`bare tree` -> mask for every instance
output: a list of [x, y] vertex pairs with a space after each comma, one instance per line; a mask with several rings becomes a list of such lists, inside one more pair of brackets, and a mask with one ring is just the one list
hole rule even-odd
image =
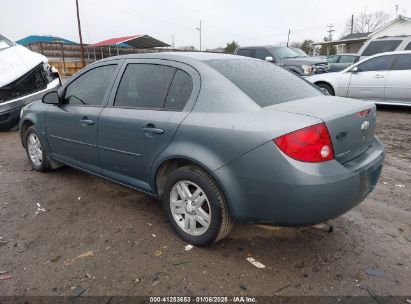
[[351, 18], [347, 20], [344, 33], [349, 35], [351, 32], [351, 25], [352, 27], [352, 33], [366, 33], [373, 32], [384, 24], [389, 19], [390, 15], [382, 11], [378, 11], [374, 13], [368, 13], [365, 11], [355, 17], [354, 20], [353, 25], [351, 24], [352, 22]]

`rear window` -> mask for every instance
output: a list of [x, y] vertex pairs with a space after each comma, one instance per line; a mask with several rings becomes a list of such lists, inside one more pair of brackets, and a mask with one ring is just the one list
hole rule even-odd
[[314, 85], [294, 74], [283, 69], [271, 63], [259, 60], [245, 59], [218, 59], [205, 61], [210, 66], [226, 77], [260, 106], [264, 107], [289, 101], [324, 95]]
[[394, 51], [399, 45], [402, 41], [403, 40], [383, 40], [379, 41], [374, 41], [370, 42], [368, 46], [367, 46], [362, 54], [362, 56], [371, 56], [379, 53], [388, 52]]

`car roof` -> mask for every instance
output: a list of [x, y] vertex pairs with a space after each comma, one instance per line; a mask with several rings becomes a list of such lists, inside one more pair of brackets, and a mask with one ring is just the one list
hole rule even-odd
[[391, 55], [404, 54], [411, 54], [411, 51], [407, 50], [403, 51], [399, 51], [385, 52], [380, 53], [372, 55], [373, 56], [366, 57], [368, 58], [366, 59], [371, 58], [387, 55]]
[[242, 56], [228, 54], [205, 52], [160, 52], [156, 53], [132, 54], [127, 55], [123, 55], [105, 58], [99, 62], [107, 61], [115, 59], [162, 59], [166, 60], [191, 61], [204, 61], [216, 59], [244, 59], [244, 57]]
[[371, 39], [370, 41], [381, 40], [399, 39], [410, 38], [411, 38], [411, 35], [397, 35], [395, 36], [383, 36]]
[[255, 46], [246, 46], [238, 47], [238, 49], [247, 48], [265, 48], [280, 47], [286, 47], [288, 46], [274, 45], [259, 45]]

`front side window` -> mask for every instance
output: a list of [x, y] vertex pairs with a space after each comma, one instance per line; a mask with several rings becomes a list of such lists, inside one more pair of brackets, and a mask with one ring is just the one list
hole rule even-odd
[[266, 57], [273, 57], [267, 50], [263, 49], [256, 49], [255, 58], [263, 60], [265, 60]]
[[360, 72], [373, 71], [381, 71], [390, 70], [391, 66], [393, 62], [394, 56], [390, 55], [391, 56], [386, 55], [388, 56], [381, 56], [374, 58], [368, 60], [358, 65], [358, 69]]
[[[261, 60], [239, 59], [215, 59], [213, 60], [203, 61], [223, 75], [247, 95], [257, 104], [261, 107], [264, 107], [294, 100], [318, 96], [323, 96], [323, 93], [319, 91], [316, 87], [293, 73], [286, 70], [278, 66]], [[235, 107], [234, 101], [232, 106]]]
[[398, 54], [393, 65], [392, 70], [411, 70], [411, 54]]
[[340, 61], [338, 62], [343, 63], [354, 63], [355, 56], [349, 55], [343, 55], [340, 57]]
[[411, 50], [411, 42], [409, 43], [408, 44], [405, 48], [405, 50]]
[[170, 88], [167, 97], [165, 104], [165, 108], [171, 110], [179, 110], [183, 109], [190, 96], [193, 89], [193, 82], [191, 76], [187, 73], [178, 69], [174, 77]]
[[99, 106], [103, 104], [105, 94], [113, 78], [117, 65], [113, 64], [114, 65], [109, 65], [97, 67], [83, 74], [69, 84], [66, 90], [64, 101], [66, 104], [75, 105]]
[[368, 46], [367, 46], [362, 54], [362, 56], [371, 56], [379, 53], [388, 52], [394, 51], [399, 45], [402, 41], [400, 40], [382, 40], [378, 41], [374, 41], [370, 42]]
[[328, 63], [337, 63], [339, 58], [339, 55], [332, 55], [328, 57], [327, 60]]
[[287, 58], [294, 58], [299, 57], [297, 53], [290, 48], [288, 47], [271, 47], [270, 50], [272, 52], [278, 57], [282, 59]]
[[253, 50], [251, 49], [239, 49], [237, 53], [237, 55], [241, 56], [252, 57], [254, 56], [252, 56]]
[[114, 104], [115, 107], [145, 108], [155, 109], [162, 108], [167, 92], [169, 88], [176, 69], [172, 67], [160, 65], [148, 64], [128, 64], [120, 82]]

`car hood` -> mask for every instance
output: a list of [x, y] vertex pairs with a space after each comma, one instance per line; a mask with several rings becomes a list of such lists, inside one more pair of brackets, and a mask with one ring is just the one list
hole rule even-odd
[[47, 62], [47, 58], [44, 56], [31, 51], [24, 47], [19, 45], [17, 45], [1, 50], [0, 51], [0, 88], [16, 80], [28, 72], [36, 66], [42, 62]]
[[327, 62], [325, 59], [306, 57], [299, 57], [297, 58], [289, 58], [281, 59], [281, 63], [284, 65], [313, 65], [321, 63], [327, 64]]

